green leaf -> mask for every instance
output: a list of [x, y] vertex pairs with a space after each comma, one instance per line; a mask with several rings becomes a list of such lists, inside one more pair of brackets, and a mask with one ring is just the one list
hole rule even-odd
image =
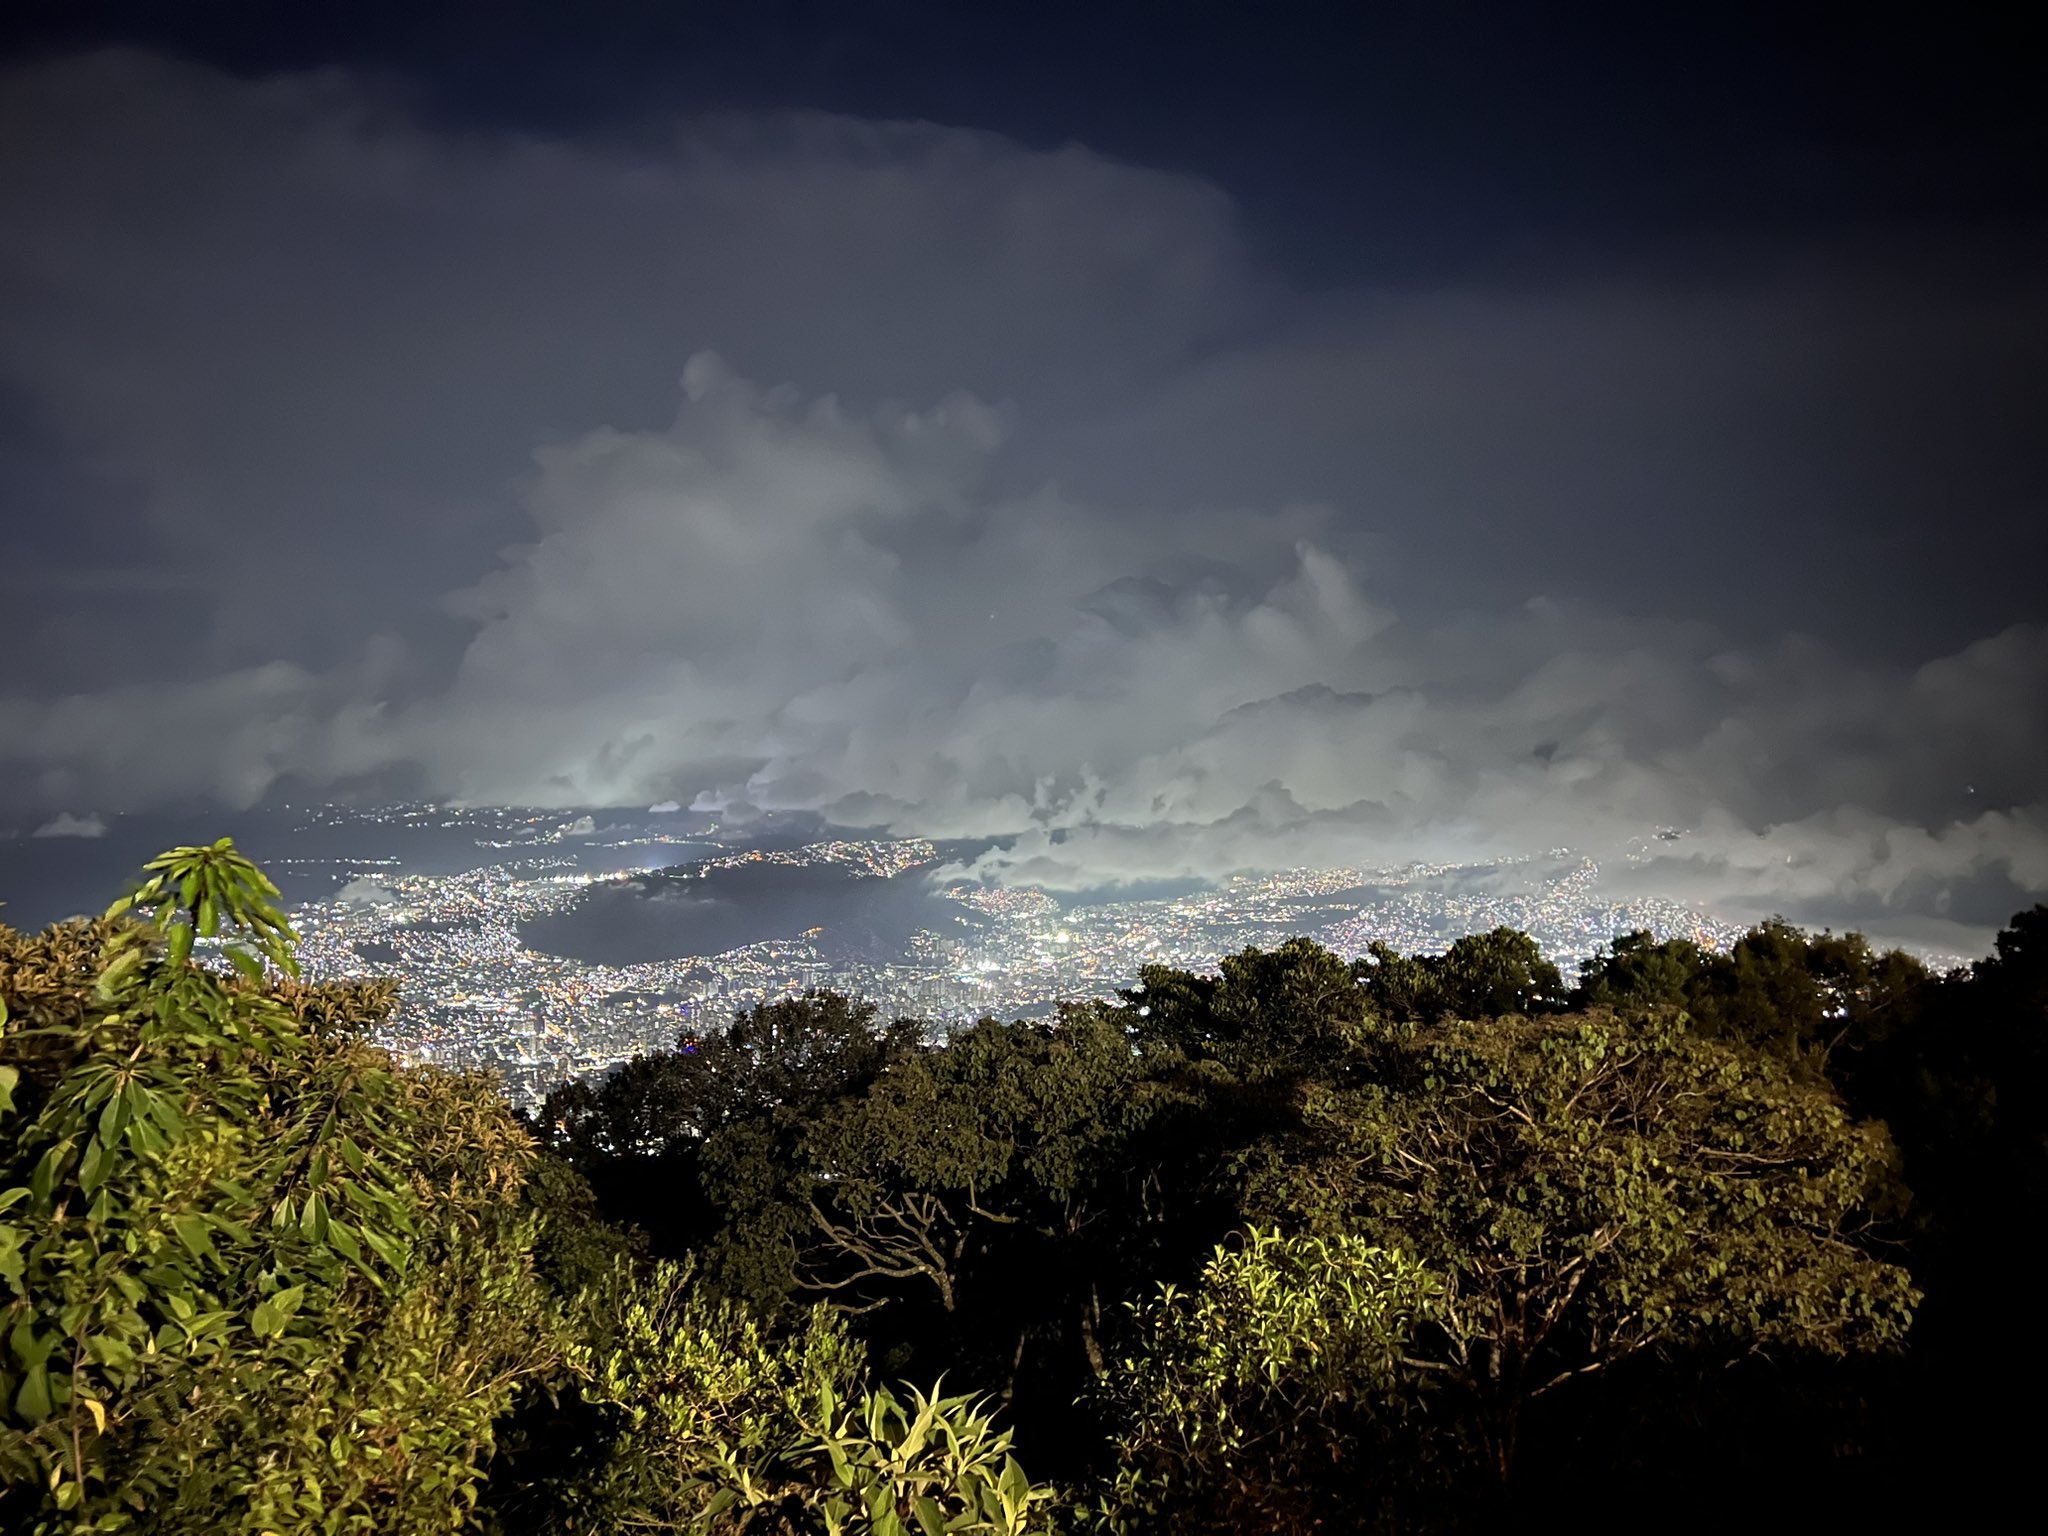
[[824, 1444], [832, 1469], [834, 1479], [842, 1487], [851, 1489], [854, 1485], [854, 1479], [850, 1465], [839, 1442], [835, 1439], [829, 1439]]
[[141, 949], [129, 948], [124, 950], [111, 961], [98, 978], [95, 991], [102, 1001], [111, 1001], [117, 994], [123, 982], [141, 963], [144, 957]]
[[138, 1090], [137, 1099], [140, 1110], [152, 1118], [165, 1133], [172, 1136], [181, 1135], [185, 1127], [183, 1114], [167, 1095], [146, 1092]]
[[110, 1147], [118, 1141], [128, 1116], [129, 1109], [124, 1088], [118, 1086], [103, 1108], [98, 1122], [98, 1139]]
[[104, 1145], [98, 1137], [94, 1136], [88, 1142], [80, 1164], [79, 1173], [80, 1186], [88, 1194], [94, 1193], [102, 1182], [110, 1159]]
[[196, 1259], [217, 1259], [217, 1254], [211, 1239], [208, 1222], [203, 1217], [188, 1214], [173, 1217], [171, 1224], [174, 1232], [180, 1242]]
[[705, 1529], [713, 1528], [719, 1518], [738, 1501], [738, 1493], [729, 1487], [719, 1489], [705, 1504], [697, 1519], [698, 1526]]
[[133, 1370], [138, 1363], [133, 1351], [126, 1342], [112, 1334], [103, 1333], [95, 1335], [87, 1341], [88, 1355], [98, 1363]]
[[363, 1242], [389, 1267], [395, 1271], [402, 1271], [406, 1266], [407, 1250], [402, 1244], [366, 1226], [360, 1229], [359, 1234]]
[[25, 1420], [33, 1424], [43, 1423], [51, 1416], [53, 1406], [47, 1366], [40, 1361], [28, 1369], [16, 1394], [13, 1405], [15, 1412]]

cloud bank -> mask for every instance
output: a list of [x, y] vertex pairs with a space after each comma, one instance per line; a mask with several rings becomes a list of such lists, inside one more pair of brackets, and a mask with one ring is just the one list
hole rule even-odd
[[92, 813], [81, 816], [68, 812], [62, 812], [36, 827], [30, 835], [35, 838], [80, 838], [93, 839], [103, 837], [107, 830], [106, 821]]
[[2028, 569], [2041, 481], [2021, 379], [2048, 353], [2038, 280], [1949, 281], [1952, 251], [1688, 275], [1652, 261], [1405, 289], [1302, 290], [1263, 268], [1227, 194], [1202, 180], [948, 128], [803, 117], [648, 125], [606, 142], [435, 131], [388, 89], [337, 75], [245, 82], [132, 54], [49, 63], [0, 82], [0, 433], [14, 449], [0, 493], [81, 512], [33, 524], [16, 566], [26, 652], [0, 699], [0, 795], [30, 806], [258, 799], [281, 788], [427, 794], [482, 803], [793, 808], [903, 834], [1004, 839], [971, 872], [1059, 888], [1295, 865], [1480, 858], [1565, 844], [1611, 855], [1678, 828], [1627, 876], [1724, 909], [1854, 922], [1964, 949], [2048, 879], [2048, 638]]

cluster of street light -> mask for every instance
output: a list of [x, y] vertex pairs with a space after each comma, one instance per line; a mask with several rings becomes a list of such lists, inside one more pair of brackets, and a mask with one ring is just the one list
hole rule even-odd
[[[1238, 877], [1189, 895], [1065, 906], [1043, 891], [956, 883], [938, 892], [958, 915], [917, 932], [897, 955], [859, 959], [828, 952], [819, 929], [715, 953], [612, 966], [537, 951], [520, 936], [523, 924], [571, 909], [603, 882], [632, 880], [672, 861], [591, 871], [543, 829], [516, 829], [535, 855], [451, 874], [384, 874], [369, 899], [360, 890], [297, 908], [302, 962], [313, 976], [389, 975], [402, 981], [402, 1004], [384, 1041], [406, 1058], [498, 1072], [515, 1101], [533, 1103], [551, 1087], [721, 1025], [746, 1006], [823, 986], [873, 1000], [885, 1015], [917, 1017], [938, 1033], [975, 1018], [1044, 1016], [1062, 999], [1108, 998], [1135, 984], [1147, 964], [1211, 970], [1223, 955], [1305, 934], [1349, 958], [1380, 941], [1407, 952], [1441, 950], [1459, 935], [1505, 925], [1527, 931], [1557, 960], [1574, 960], [1635, 927], [1724, 947], [1737, 931], [1667, 900], [1604, 898], [1594, 861], [1555, 856], [1515, 880], [1472, 881], [1455, 866], [1418, 864], [1395, 869], [1326, 869]], [[937, 865], [937, 849], [925, 840], [832, 840], [790, 849], [726, 848], [697, 864], [699, 871], [764, 863], [836, 866], [863, 879], [896, 879]], [[614, 840], [612, 846], [682, 840], [657, 836]]]

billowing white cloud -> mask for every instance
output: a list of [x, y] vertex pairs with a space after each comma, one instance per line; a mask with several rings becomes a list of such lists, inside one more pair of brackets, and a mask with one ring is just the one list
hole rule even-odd
[[[836, 388], [928, 398], [961, 387], [993, 399], [1058, 391], [1066, 413], [1129, 390], [1255, 312], [1261, 303], [1226, 196], [1201, 180], [1128, 166], [1078, 148], [1035, 153], [989, 133], [808, 115], [653, 125], [638, 140], [577, 141], [435, 131], [384, 87], [331, 73], [249, 82], [144, 54], [113, 52], [0, 72], [0, 384], [21, 393], [100, 520], [119, 507], [135, 514], [129, 565], [191, 575], [172, 657], [209, 671], [319, 653], [335, 627], [406, 625], [417, 605], [476, 572], [479, 552], [520, 532], [512, 483], [536, 442], [659, 419], [685, 358], [711, 344], [734, 351], [751, 373]], [[61, 544], [52, 576], [89, 562]]]
[[[282, 784], [389, 786], [475, 802], [803, 810], [908, 834], [1006, 839], [974, 872], [1062, 887], [1304, 864], [1473, 857], [1566, 844], [1602, 851], [1682, 828], [1635, 876], [1730, 908], [1906, 917], [1981, 934], [1996, 902], [2048, 889], [2048, 634], [2010, 599], [2028, 562], [1974, 554], [2016, 493], [2012, 443], [2034, 441], [1998, 384], [2045, 331], [2038, 286], [1899, 297], [1883, 276], [1527, 280], [1310, 293], [1262, 268], [1231, 198], [1204, 180], [944, 127], [806, 116], [661, 124], [606, 140], [438, 131], [389, 93], [339, 74], [251, 82], [129, 53], [0, 74], [0, 429], [30, 440], [94, 517], [35, 519], [6, 582], [25, 656], [0, 698], [0, 791], [38, 809], [209, 796], [247, 805]], [[1943, 484], [1943, 540], [1907, 532], [1918, 477]], [[1908, 575], [1927, 583], [1926, 645], [1895, 603]], [[1941, 560], [1979, 565], [1981, 586], [1951, 601]]]
[[93, 839], [105, 836], [108, 827], [102, 817], [91, 813], [81, 816], [68, 812], [62, 812], [53, 818], [37, 826], [30, 835], [36, 838], [80, 838]]
[[397, 710], [360, 701], [370, 665], [324, 678], [282, 666], [193, 686], [59, 701], [11, 732], [96, 793], [157, 761], [179, 787], [249, 801], [280, 775], [323, 781], [418, 766], [437, 792], [476, 802], [808, 810], [905, 834], [1006, 838], [969, 872], [1058, 888], [1298, 865], [1477, 859], [1563, 844], [1613, 855], [1664, 827], [1684, 829], [1658, 868], [1675, 891], [1740, 909], [1939, 906], [1941, 889], [1990, 877], [2015, 890], [2048, 889], [2048, 805], [2024, 796], [2048, 750], [2048, 722], [2026, 702], [2048, 694], [2048, 631], [2020, 626], [1917, 669], [1857, 665], [1810, 640], [1759, 652], [1731, 647], [1710, 628], [1627, 621], [1547, 603], [1452, 627], [1411, 624], [1366, 594], [1363, 573], [1317, 542], [1329, 518], [1309, 508], [1260, 513], [1105, 514], [1047, 492], [1000, 495], [1003, 415], [962, 394], [925, 409], [869, 408], [748, 383], [705, 354], [690, 361], [677, 420], [661, 431], [602, 430], [543, 452], [528, 498], [535, 536], [448, 600], [474, 633], [446, 688]]

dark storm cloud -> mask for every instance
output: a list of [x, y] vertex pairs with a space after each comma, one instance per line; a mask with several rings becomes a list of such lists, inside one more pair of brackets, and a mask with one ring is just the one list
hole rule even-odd
[[[475, 576], [479, 554], [520, 534], [513, 484], [536, 442], [664, 417], [684, 358], [717, 340], [762, 376], [922, 397], [961, 387], [999, 398], [1059, 379], [1106, 396], [1169, 364], [1255, 301], [1222, 195], [1205, 185], [1124, 168], [1079, 152], [1032, 156], [987, 135], [819, 118], [699, 123], [608, 146], [427, 133], [378, 91], [332, 75], [248, 85], [137, 55], [117, 54], [15, 73], [0, 93], [0, 270], [9, 304], [0, 364], [41, 434], [132, 513], [124, 542], [142, 560], [247, 582], [245, 600], [185, 639], [202, 667], [288, 654], [333, 660], [344, 621], [400, 624], [422, 599]], [[45, 564], [108, 563], [97, 528], [41, 555]], [[294, 565], [310, 577], [286, 588], [273, 577]]]
[[1955, 243], [1695, 263], [1569, 264], [1457, 288], [1305, 292], [1258, 265], [1232, 199], [1206, 181], [952, 129], [805, 116], [666, 123], [606, 139], [427, 129], [393, 93], [340, 74], [246, 82], [132, 53], [19, 69], [0, 83], [0, 388], [13, 504], [30, 526], [4, 582], [29, 661], [0, 700], [0, 784], [46, 810], [392, 778], [470, 800], [779, 806], [917, 833], [1015, 838], [983, 872], [1070, 887], [1301, 863], [1485, 855], [1564, 843], [1612, 852], [1669, 825], [1664, 888], [1745, 908], [1890, 914], [1924, 940], [1982, 938], [1969, 891], [2048, 889], [2048, 639], [2038, 627], [2041, 466], [2032, 438], [2047, 310], [2031, 272], [1986, 270]]
[[1126, 413], [1080, 422], [1046, 462], [1089, 466], [1075, 488], [1118, 501], [1309, 499], [1331, 503], [1376, 540], [1377, 568], [1430, 606], [1494, 606], [1539, 592], [1646, 611], [1706, 616], [1755, 638], [1800, 627], [1905, 658], [1977, 637], [1988, 623], [2043, 611], [2029, 571], [2048, 551], [2038, 424], [2048, 346], [2048, 286], [1999, 262], [1988, 272], [1953, 255], [1893, 272], [1852, 251], [1801, 271], [1766, 262], [1712, 280], [1685, 270], [1444, 291], [1375, 292], [1300, 303], [1284, 328], [1195, 361]]

